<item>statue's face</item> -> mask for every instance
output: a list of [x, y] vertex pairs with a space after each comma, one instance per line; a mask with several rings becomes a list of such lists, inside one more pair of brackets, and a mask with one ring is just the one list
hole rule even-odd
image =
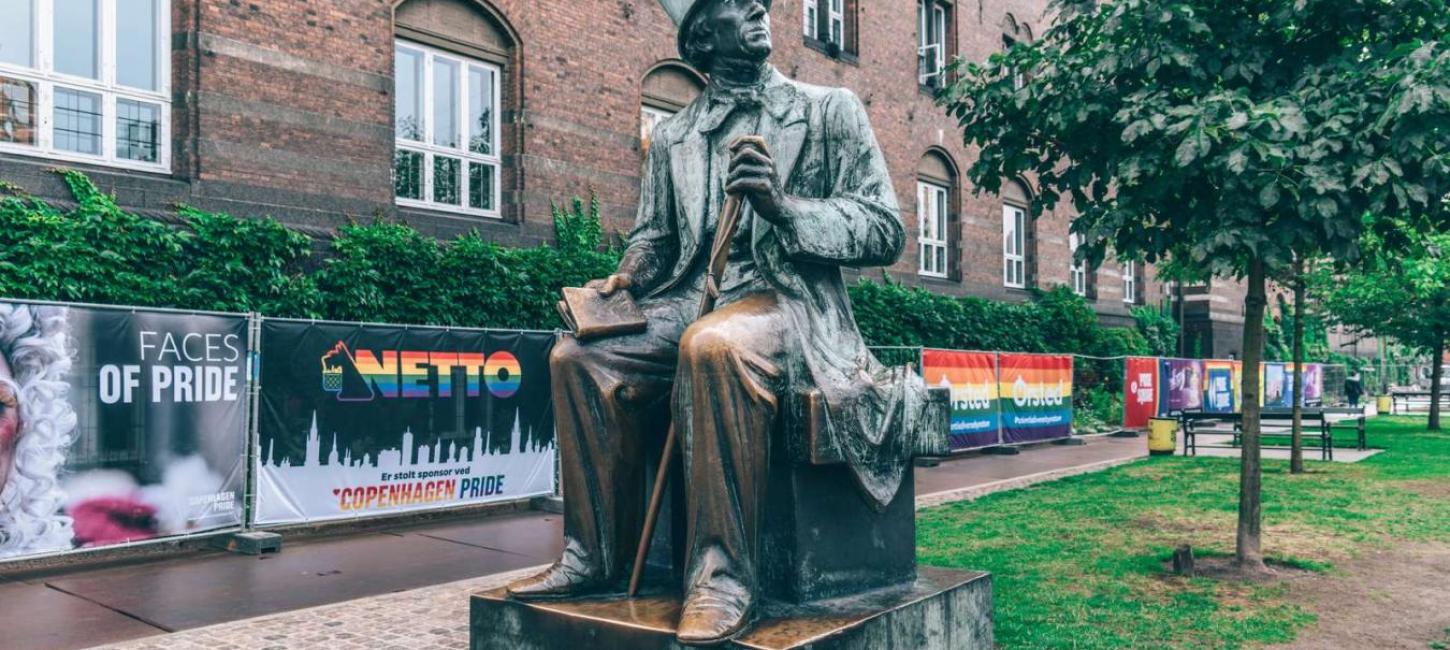
[[761, 0], [717, 0], [707, 9], [708, 15], [704, 18], [712, 27], [712, 54], [717, 60], [722, 59], [765, 61], [772, 52], [771, 27], [767, 4]]
[[[20, 431], [20, 424], [18, 396], [12, 388], [12, 383], [0, 382], [0, 492], [8, 482], [12, 470], [15, 451]], [[4, 355], [0, 355], [0, 377], [13, 383], [13, 376]]]

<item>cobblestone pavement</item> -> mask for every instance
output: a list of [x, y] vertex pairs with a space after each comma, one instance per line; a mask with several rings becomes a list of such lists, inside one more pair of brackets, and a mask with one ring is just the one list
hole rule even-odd
[[200, 628], [99, 647], [109, 650], [292, 650], [302, 648], [313, 650], [433, 650], [466, 648], [468, 644], [468, 595], [476, 591], [498, 587], [512, 580], [543, 570], [541, 566], [478, 578]]

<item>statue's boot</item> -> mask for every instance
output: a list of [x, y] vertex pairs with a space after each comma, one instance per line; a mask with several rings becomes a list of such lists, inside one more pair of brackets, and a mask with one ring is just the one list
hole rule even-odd
[[696, 646], [708, 646], [726, 643], [746, 629], [752, 621], [753, 615], [752, 599], [748, 594], [730, 595], [707, 589], [695, 589], [685, 600], [678, 626], [677, 639], [681, 644]]
[[577, 555], [566, 550], [559, 560], [543, 572], [535, 576], [516, 581], [505, 587], [510, 597], [522, 600], [536, 600], [560, 598], [593, 594], [609, 590], [612, 582], [599, 576], [601, 572], [592, 568], [589, 564]]

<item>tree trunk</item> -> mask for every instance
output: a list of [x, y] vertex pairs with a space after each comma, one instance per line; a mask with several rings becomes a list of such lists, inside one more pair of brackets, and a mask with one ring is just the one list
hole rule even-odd
[[1432, 361], [1431, 386], [1431, 402], [1429, 416], [1429, 430], [1440, 431], [1441, 402], [1443, 373], [1443, 362], [1446, 346], [1445, 336], [1441, 336], [1434, 349]]
[[1264, 317], [1266, 305], [1265, 271], [1263, 263], [1258, 257], [1252, 257], [1249, 265], [1243, 345], [1241, 465], [1240, 492], [1236, 541], [1236, 562], [1242, 570], [1265, 571], [1261, 547], [1261, 522], [1262, 518], [1260, 436], [1261, 393], [1260, 366], [1263, 358], [1264, 336]]
[[1294, 295], [1293, 358], [1291, 449], [1291, 474], [1299, 474], [1304, 472], [1303, 448], [1303, 367], [1304, 345], [1304, 307], [1305, 289], [1302, 258], [1295, 260]]

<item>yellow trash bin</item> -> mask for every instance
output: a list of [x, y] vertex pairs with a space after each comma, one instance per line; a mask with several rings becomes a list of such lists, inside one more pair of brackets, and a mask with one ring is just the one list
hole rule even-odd
[[1148, 447], [1151, 455], [1172, 455], [1176, 449], [1176, 435], [1178, 427], [1178, 421], [1173, 418], [1156, 418], [1151, 418], [1148, 440]]
[[1390, 415], [1393, 409], [1392, 398], [1388, 395], [1382, 395], [1377, 397], [1377, 410], [1380, 415]]

